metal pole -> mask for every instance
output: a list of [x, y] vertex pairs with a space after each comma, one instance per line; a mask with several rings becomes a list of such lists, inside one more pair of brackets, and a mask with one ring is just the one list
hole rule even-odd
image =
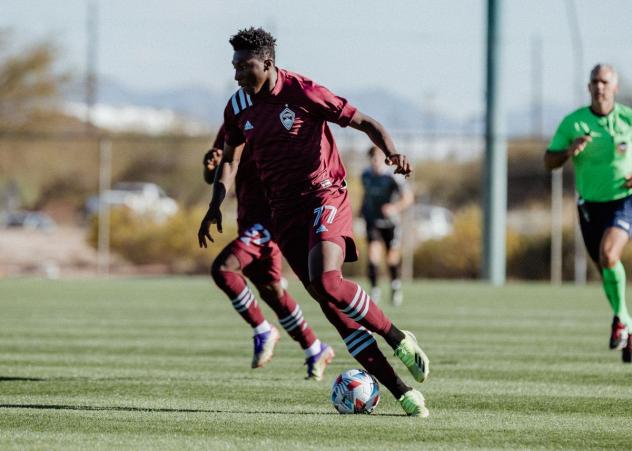
[[482, 278], [497, 286], [504, 285], [506, 276], [505, 248], [506, 228], [507, 182], [507, 157], [506, 140], [503, 121], [503, 113], [500, 100], [500, 79], [501, 57], [500, 38], [501, 22], [500, 1], [494, 0], [487, 0], [487, 63], [486, 86], [486, 145], [484, 175], [484, 191], [483, 258]]
[[107, 193], [110, 189], [111, 183], [111, 175], [112, 145], [110, 140], [102, 137], [99, 141], [100, 164], [99, 179], [99, 199], [98, 222], [98, 248], [97, 269], [99, 276], [108, 276], [109, 272], [110, 254], [110, 208], [107, 199]]
[[[583, 43], [575, 4], [573, 0], [567, 0], [566, 4], [571, 35], [575, 66], [574, 69], [575, 87], [578, 104], [582, 104], [585, 94], [585, 88], [584, 86], [585, 80], [583, 72]], [[575, 221], [574, 234], [574, 251], [575, 285], [583, 285], [586, 283], [587, 271], [587, 263], [581, 231], [578, 221]]]
[[417, 243], [416, 234], [414, 227], [414, 220], [413, 216], [414, 206], [402, 211], [402, 243], [401, 241], [402, 251], [401, 255], [402, 263], [402, 270], [401, 272], [402, 280], [407, 281], [412, 281], [414, 273], [414, 250]]
[[551, 271], [550, 275], [552, 284], [561, 284], [562, 280], [563, 244], [563, 168], [555, 169], [551, 174], [551, 252], [550, 257]]
[[543, 120], [543, 72], [544, 70], [542, 50], [542, 38], [538, 35], [533, 35], [531, 42], [531, 51], [532, 62], [531, 66], [532, 72], [531, 76], [532, 84], [532, 107], [531, 111], [532, 127], [532, 135], [540, 140], [543, 136], [543, 131], [544, 127]]
[[[414, 253], [417, 243], [417, 239], [414, 221], [414, 215], [415, 203], [402, 212], [402, 231], [401, 250], [402, 268], [401, 272], [402, 280], [407, 281], [412, 281], [414, 276]], [[412, 149], [414, 147], [413, 136], [411, 135], [405, 135], [406, 137], [405, 141], [408, 148]], [[411, 188], [415, 193], [414, 185], [414, 181], [411, 181]]]
[[[551, 238], [550, 261], [550, 279], [552, 284], [561, 284], [562, 280], [563, 250], [563, 171], [561, 167], [551, 173]], [[537, 35], [532, 38], [532, 134], [536, 139], [541, 140], [544, 134], [543, 113], [543, 72], [544, 66], [542, 60], [542, 38]]]

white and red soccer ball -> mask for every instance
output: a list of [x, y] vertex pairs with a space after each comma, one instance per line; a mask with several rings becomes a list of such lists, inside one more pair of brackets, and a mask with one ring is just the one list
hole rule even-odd
[[340, 374], [335, 380], [332, 387], [331, 396], [332, 403], [338, 412], [342, 414], [357, 414], [361, 413], [368, 414], [372, 413], [380, 401], [379, 385], [376, 379], [370, 374], [363, 370], [357, 369], [351, 369]]

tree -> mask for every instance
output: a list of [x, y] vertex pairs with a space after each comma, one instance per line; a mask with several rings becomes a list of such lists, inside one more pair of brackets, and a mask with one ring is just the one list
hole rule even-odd
[[5, 130], [13, 130], [26, 128], [46, 116], [53, 113], [55, 102], [58, 98], [60, 88], [67, 79], [66, 75], [60, 74], [55, 70], [54, 65], [58, 52], [54, 45], [47, 41], [30, 44], [18, 49], [12, 48], [10, 44], [12, 35], [9, 31], [0, 29], [0, 127]]

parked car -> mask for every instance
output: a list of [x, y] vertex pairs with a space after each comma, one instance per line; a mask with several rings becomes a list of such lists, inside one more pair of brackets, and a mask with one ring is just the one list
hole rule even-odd
[[103, 196], [102, 200], [98, 195], [90, 197], [86, 202], [86, 213], [90, 215], [98, 213], [101, 200], [110, 207], [125, 207], [139, 215], [149, 216], [155, 220], [161, 221], [176, 213], [178, 209], [176, 201], [168, 196], [161, 187], [153, 183], [139, 182], [121, 182], [114, 185], [113, 189], [106, 191]]
[[0, 215], [0, 225], [7, 228], [21, 228], [33, 230], [38, 230], [49, 231], [55, 228], [56, 224], [54, 220], [51, 217], [44, 213], [33, 211], [18, 210], [4, 213]]
[[453, 229], [453, 215], [451, 211], [446, 208], [440, 206], [425, 204], [416, 204], [413, 208], [414, 221], [418, 240], [440, 239], [450, 234]]

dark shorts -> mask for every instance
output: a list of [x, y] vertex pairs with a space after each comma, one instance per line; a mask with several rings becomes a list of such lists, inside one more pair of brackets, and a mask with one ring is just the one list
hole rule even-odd
[[400, 227], [396, 226], [384, 228], [376, 227], [376, 226], [367, 224], [366, 232], [368, 242], [379, 241], [384, 242], [386, 249], [389, 250], [392, 248], [398, 248], [400, 244], [400, 238], [401, 236]]
[[276, 242], [272, 240], [270, 232], [264, 227], [258, 224], [256, 224], [240, 233], [240, 236], [227, 245], [222, 251], [218, 257], [223, 259], [232, 253], [239, 260], [241, 269], [244, 275], [256, 284], [265, 284], [280, 281], [282, 274], [282, 256], [279, 248]]
[[355, 261], [359, 258], [353, 237], [353, 220], [351, 207], [346, 189], [343, 189], [334, 193], [320, 194], [311, 199], [306, 199], [304, 209], [293, 214], [274, 217], [274, 232], [282, 252], [292, 269], [303, 283], [309, 283], [308, 258], [311, 249], [320, 242], [329, 241], [335, 242], [341, 246], [345, 255], [345, 261]]
[[625, 231], [630, 235], [632, 231], [632, 195], [621, 199], [608, 202], [589, 202], [582, 199], [578, 199], [578, 212], [581, 230], [584, 242], [591, 259], [595, 262], [599, 262], [599, 252], [602, 238], [605, 230], [612, 227], [616, 227]]

